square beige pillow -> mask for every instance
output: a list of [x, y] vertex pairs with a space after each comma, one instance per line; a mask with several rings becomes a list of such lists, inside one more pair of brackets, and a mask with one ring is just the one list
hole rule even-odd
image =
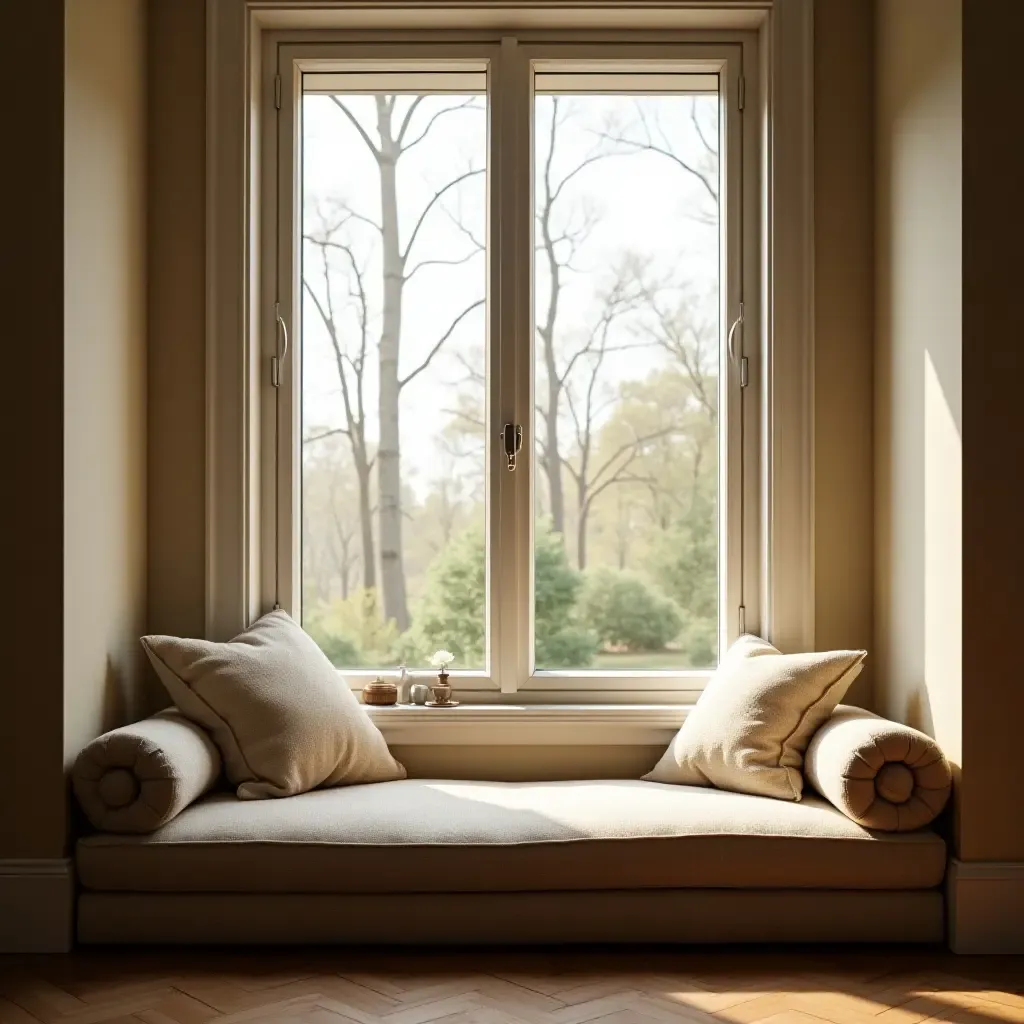
[[325, 786], [405, 779], [406, 771], [391, 755], [384, 738], [320, 648], [286, 612], [278, 610], [267, 614], [226, 644], [165, 636], [145, 636], [141, 641], [150, 660], [181, 713], [211, 732], [222, 754], [227, 776], [241, 799], [288, 796]]
[[745, 634], [729, 649], [698, 701], [655, 768], [643, 778], [649, 781], [716, 788], [795, 801], [801, 800], [803, 755], [814, 733], [827, 720], [861, 670], [866, 651], [841, 651], [784, 655], [764, 639]]

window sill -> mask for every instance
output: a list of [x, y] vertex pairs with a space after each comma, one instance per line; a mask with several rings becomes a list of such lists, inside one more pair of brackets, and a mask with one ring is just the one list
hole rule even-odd
[[447, 710], [404, 704], [387, 707], [363, 707], [371, 720], [380, 728], [389, 744], [408, 745], [628, 745], [666, 746], [684, 721], [690, 705], [466, 705]]

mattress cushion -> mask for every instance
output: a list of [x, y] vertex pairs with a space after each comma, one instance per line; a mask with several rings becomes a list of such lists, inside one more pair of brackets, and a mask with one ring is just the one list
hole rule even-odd
[[942, 880], [946, 859], [944, 842], [930, 830], [888, 834], [860, 827], [819, 797], [808, 796], [798, 803], [710, 789], [625, 780], [513, 783], [410, 779], [318, 791], [275, 800], [243, 801], [222, 792], [202, 799], [153, 833], [142, 835], [97, 834], [79, 840], [76, 855], [79, 879], [86, 888], [102, 891], [300, 893], [538, 891], [710, 887], [745, 888], [912, 889], [936, 887]]

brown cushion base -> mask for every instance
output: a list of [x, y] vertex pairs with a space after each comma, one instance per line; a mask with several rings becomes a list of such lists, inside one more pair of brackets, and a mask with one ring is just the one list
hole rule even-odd
[[868, 831], [816, 796], [796, 803], [709, 789], [620, 780], [521, 784], [416, 780], [317, 791], [277, 801], [240, 801], [225, 793], [206, 797], [148, 836], [97, 835], [81, 840], [77, 849], [78, 876], [85, 888], [108, 891], [298, 893], [475, 892], [677, 888], [926, 889], [941, 883], [946, 859], [944, 842], [931, 831], [891, 834]]
[[83, 894], [79, 899], [78, 938], [81, 943], [279, 944], [304, 943], [407, 944], [470, 944], [661, 942], [682, 943], [787, 942], [937, 942], [943, 939], [943, 900], [939, 891], [879, 892], [692, 890], [663, 891], [487, 894], [356, 895]]

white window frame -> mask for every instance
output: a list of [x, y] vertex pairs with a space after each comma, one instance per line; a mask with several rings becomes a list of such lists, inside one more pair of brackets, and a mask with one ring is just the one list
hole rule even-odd
[[[759, 153], [760, 174], [750, 176], [742, 198], [749, 222], [757, 211], [760, 230], [747, 232], [744, 291], [747, 354], [756, 354], [750, 388], [760, 450], [746, 462], [756, 476], [745, 492], [756, 497], [756, 515], [747, 516], [745, 544], [757, 553], [747, 592], [747, 623], [785, 649], [813, 648], [813, 290], [810, 56], [811, 0], [776, 0], [770, 3], [677, 4], [671, 9], [607, 4], [556, 13], [578, 25], [537, 26], [538, 11], [523, 10], [518, 60], [527, 59], [526, 47], [558, 46], [568, 38], [601, 45], [594, 18], [617, 30], [610, 38], [620, 40], [628, 24], [636, 46], [658, 47], [671, 32], [687, 47], [745, 46], [759, 74], [746, 78], [744, 154]], [[473, 11], [438, 3], [402, 10], [398, 4], [366, 4], [360, 12], [365, 28], [332, 6], [311, 10], [279, 0], [214, 0], [208, 4], [207, 417], [207, 634], [220, 640], [232, 636], [272, 604], [273, 536], [293, 537], [286, 510], [298, 497], [287, 481], [265, 471], [267, 446], [275, 431], [268, 417], [266, 361], [280, 343], [264, 251], [270, 240], [260, 236], [264, 215], [278, 200], [264, 173], [276, 141], [274, 79], [265, 65], [272, 46], [380, 44], [398, 24], [411, 45], [446, 46], [445, 20], [454, 12], [460, 25], [472, 27]], [[547, 674], [531, 677], [523, 661], [529, 637], [492, 654], [503, 661], [492, 675], [457, 680], [459, 690], [479, 688], [478, 698], [523, 702], [688, 703], [698, 693], [707, 674]], [[523, 544], [533, 520], [532, 471], [512, 476], [518, 515], [514, 543]], [[532, 377], [532, 347], [507, 348], [508, 358], [531, 361], [517, 371]], [[468, 34], [488, 46], [500, 45], [501, 33], [483, 26]], [[519, 396], [513, 422], [533, 425], [528, 396]], [[736, 609], [723, 606], [728, 638], [737, 632]], [[518, 317], [532, 324], [527, 295], [517, 294]], [[503, 544], [503, 556], [521, 569], [530, 563]], [[280, 532], [266, 510], [284, 507]], [[636, 28], [646, 20], [660, 31], [646, 37]], [[739, 298], [728, 296], [728, 320], [734, 318]], [[331, 22], [345, 17], [344, 44]], [[528, 190], [533, 167], [523, 167], [520, 176]], [[288, 82], [282, 81], [282, 113], [288, 106]], [[518, 579], [518, 592], [529, 594], [529, 579]], [[519, 615], [520, 629], [529, 629], [528, 618]], [[775, 238], [775, 222], [788, 228]], [[286, 323], [292, 310], [281, 304]]]

